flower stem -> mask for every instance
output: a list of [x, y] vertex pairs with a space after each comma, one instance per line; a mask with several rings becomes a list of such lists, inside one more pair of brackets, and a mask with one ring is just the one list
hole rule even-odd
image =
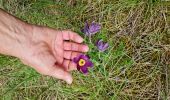
[[99, 59], [101, 59], [101, 52], [99, 50]]

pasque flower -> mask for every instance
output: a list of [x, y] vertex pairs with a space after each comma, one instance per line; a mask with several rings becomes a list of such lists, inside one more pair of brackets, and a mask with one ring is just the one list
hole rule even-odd
[[93, 63], [90, 61], [90, 57], [84, 54], [80, 54], [80, 55], [74, 58], [73, 61], [74, 62], [77, 64], [77, 69], [83, 73], [86, 74], [88, 73], [88, 67], [93, 67]]
[[100, 24], [93, 22], [90, 24], [89, 25], [86, 21], [85, 26], [82, 30], [82, 32], [86, 34], [88, 36], [90, 36], [100, 31], [101, 27]]
[[109, 46], [109, 44], [105, 42], [104, 43], [102, 39], [101, 39], [97, 41], [96, 45], [99, 51], [100, 51], [104, 52]]

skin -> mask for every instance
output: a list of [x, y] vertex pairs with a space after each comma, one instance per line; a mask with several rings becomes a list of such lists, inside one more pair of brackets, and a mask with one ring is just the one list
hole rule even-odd
[[76, 64], [71, 61], [71, 59], [72, 59], [78, 55], [83, 52], [87, 52], [89, 48], [88, 47], [88, 46], [82, 43], [84, 38], [80, 37], [77, 33], [71, 31], [65, 30], [57, 30], [47, 27], [34, 25], [24, 22], [0, 9], [0, 48], [0, 54], [8, 55], [16, 57], [20, 59], [24, 64], [29, 66], [33, 68], [38, 72], [44, 75], [46, 75], [54, 77], [65, 81], [69, 84], [71, 84], [73, 80], [72, 75], [71, 77], [70, 71], [75, 70], [76, 70]]

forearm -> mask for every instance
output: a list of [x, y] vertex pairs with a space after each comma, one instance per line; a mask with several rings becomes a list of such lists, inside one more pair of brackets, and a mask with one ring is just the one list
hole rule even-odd
[[11, 15], [7, 13], [1, 9], [0, 10], [0, 54], [10, 55], [12, 56], [19, 57], [20, 53], [22, 53], [21, 51], [24, 45], [21, 45], [21, 42], [27, 42], [27, 38], [29, 38], [31, 36], [29, 31], [31, 30], [29, 26], [29, 25], [24, 22], [23, 22]]

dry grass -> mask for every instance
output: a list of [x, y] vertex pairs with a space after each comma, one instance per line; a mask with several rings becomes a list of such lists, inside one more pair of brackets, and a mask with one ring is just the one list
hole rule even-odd
[[3, 56], [0, 56], [0, 66], [0, 85], [1, 95], [3, 99], [76, 99], [90, 99], [94, 100], [97, 98], [101, 100], [105, 100], [109, 99], [113, 100], [138, 99], [149, 99], [168, 100], [170, 95], [170, 46], [170, 32], [169, 19], [170, 11], [168, 7], [169, 2], [162, 2], [155, 0], [98, 0], [90, 1], [92, 0], [71, 1], [61, 0], [57, 1], [51, 0], [48, 1], [44, 0], [23, 0], [22, 2], [18, 0], [10, 1], [3, 0], [1, 4], [4, 9], [13, 14], [30, 23], [44, 25], [59, 29], [71, 29], [83, 35], [80, 30], [86, 20], [90, 21], [94, 20], [102, 24], [102, 31], [91, 39], [94, 43], [97, 39], [101, 38], [108, 41], [111, 46], [107, 52], [103, 53], [99, 53], [94, 45], [86, 37], [86, 43], [90, 46], [91, 50], [88, 54], [92, 57], [95, 64], [94, 68], [88, 76], [84, 76], [77, 72], [73, 72], [75, 82], [71, 86], [67, 85], [62, 82], [49, 77], [41, 76], [29, 68], [24, 67], [17, 59]]

